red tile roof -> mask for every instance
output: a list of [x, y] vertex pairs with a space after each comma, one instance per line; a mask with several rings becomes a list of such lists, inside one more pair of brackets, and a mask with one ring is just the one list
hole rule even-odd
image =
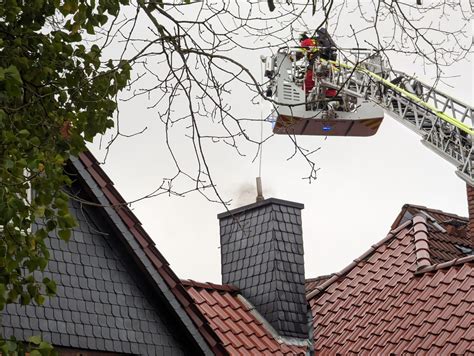
[[235, 287], [226, 285], [217, 285], [210, 283], [202, 283], [186, 280], [181, 282], [186, 286], [189, 293], [201, 311], [206, 317], [228, 352], [232, 355], [305, 355], [307, 346], [292, 345], [277, 339], [252, 311], [249, 303], [242, 298]]
[[414, 215], [421, 214], [428, 220], [428, 227], [430, 231], [429, 246], [432, 263], [440, 263], [465, 256], [457, 246], [470, 247], [470, 241], [467, 232], [468, 219], [454, 214], [448, 213], [418, 205], [407, 205], [403, 207], [402, 211], [391, 227], [394, 228], [404, 221], [411, 220]]
[[[456, 215], [415, 205], [405, 205], [387, 237], [375, 245], [339, 273], [307, 280], [306, 287], [308, 302], [313, 313], [314, 347], [317, 354], [373, 353], [377, 354], [426, 352], [432, 354], [464, 353], [474, 349], [474, 292], [474, 256], [467, 256], [465, 250], [471, 248], [466, 228], [467, 219]], [[91, 154], [85, 152], [79, 159], [107, 198], [183, 308], [216, 354], [247, 355], [305, 355], [308, 346], [279, 337], [261, 319], [235, 287], [189, 281], [180, 281], [170, 268], [168, 263], [155, 247], [151, 239]]]
[[[463, 253], [456, 245], [469, 247], [469, 241], [463, 229], [468, 220], [464, 218], [419, 206], [405, 206], [388, 236], [343, 270], [309, 289], [307, 296], [313, 315], [314, 336], [316, 353], [328, 355], [335, 354], [363, 353], [386, 354], [392, 353], [403, 354], [415, 353], [444, 354], [456, 353], [461, 354], [474, 349], [474, 264], [474, 256]], [[446, 222], [451, 219], [457, 220], [460, 226], [456, 234], [446, 232]]]
[[167, 285], [180, 305], [185, 311], [199, 331], [202, 336], [216, 355], [225, 355], [226, 351], [222, 346], [218, 337], [210, 326], [206, 319], [196, 306], [179, 279], [171, 269], [169, 264], [161, 253], [157, 249], [153, 241], [143, 228], [139, 220], [128, 207], [125, 200], [115, 188], [113, 183], [101, 168], [99, 163], [90, 152], [80, 153], [78, 158], [86, 170], [98, 185], [110, 204], [115, 210], [150, 261]]

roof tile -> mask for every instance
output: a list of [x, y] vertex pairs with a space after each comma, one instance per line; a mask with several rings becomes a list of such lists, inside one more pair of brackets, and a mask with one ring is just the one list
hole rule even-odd
[[[474, 301], [474, 259], [462, 254], [453, 244], [469, 244], [467, 234], [454, 236], [441, 232], [430, 221], [426, 223], [428, 234], [418, 237], [419, 246], [415, 246], [414, 232], [409, 220], [419, 212], [418, 208], [407, 206], [402, 212], [410, 211], [411, 217], [398, 227], [401, 217], [387, 237], [337, 275], [338, 277], [322, 278], [323, 282], [313, 279], [307, 281], [308, 300], [313, 314], [315, 348], [320, 354], [379, 353], [414, 353], [422, 351], [432, 354], [446, 354], [446, 350], [463, 354], [473, 347], [471, 329], [474, 322], [474, 310], [470, 307]], [[417, 271], [417, 252], [419, 260], [430, 256], [435, 263]], [[449, 217], [443, 213], [423, 208], [440, 224]], [[420, 245], [419, 241], [428, 241], [428, 246]], [[416, 220], [424, 219], [423, 214]]]
[[220, 315], [218, 314], [222, 314], [210, 305], [207, 303], [203, 303], [199, 305], [200, 307], [200, 308], [207, 318], [211, 318], [212, 319], [218, 316]]
[[204, 298], [205, 301], [207, 305], [214, 306], [218, 303], [217, 302], [213, 296], [213, 295], [210, 294], [208, 290], [204, 289], [203, 288], [200, 292], [201, 297]]
[[200, 304], [205, 303], [206, 301], [206, 299], [200, 295], [200, 293], [193, 288], [189, 288], [187, 291], [191, 296], [195, 303]]
[[220, 306], [224, 308], [228, 306], [228, 304], [226, 300], [223, 297], [220, 291], [214, 291], [210, 293], [210, 294], [213, 298], [219, 305]]
[[240, 339], [233, 331], [229, 331], [229, 332], [224, 333], [226, 339], [230, 341], [230, 344], [234, 346], [237, 349], [239, 349], [244, 346], [244, 345]]
[[220, 318], [213, 318], [212, 324], [210, 325], [214, 328], [216, 328], [219, 330], [223, 333], [225, 333], [231, 330], [229, 326], [225, 321]]
[[223, 294], [223, 297], [227, 303], [232, 309], [236, 309], [237, 310], [241, 308], [242, 306], [240, 301], [231, 294], [230, 293], [227, 293]]
[[248, 306], [239, 299], [240, 297], [235, 290], [223, 290], [222, 286], [211, 284], [185, 282], [184, 285], [200, 310], [204, 313], [209, 323], [219, 337], [226, 350], [232, 355], [262, 355], [305, 354], [306, 347], [302, 346], [286, 345], [278, 342], [256, 317], [252, 313]]

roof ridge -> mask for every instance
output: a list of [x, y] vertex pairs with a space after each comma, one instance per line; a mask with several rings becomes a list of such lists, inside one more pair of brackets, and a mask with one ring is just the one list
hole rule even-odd
[[188, 279], [181, 279], [180, 282], [185, 286], [200, 288], [208, 290], [215, 290], [227, 292], [231, 292], [231, 293], [241, 291], [236, 286], [229, 284], [217, 284], [210, 282], [199, 282], [194, 280]]
[[404, 208], [406, 207], [407, 208], [411, 207], [414, 208], [421, 209], [433, 212], [440, 214], [445, 215], [459, 219], [464, 221], [468, 221], [469, 220], [468, 217], [461, 216], [453, 213], [446, 212], [442, 210], [431, 208], [425, 206], [414, 204], [406, 204], [402, 207]]
[[402, 207], [400, 212], [392, 224], [392, 229], [395, 229], [398, 225], [402, 219], [406, 212], [408, 210], [411, 208], [420, 210], [424, 210], [433, 213], [440, 214], [463, 221], [467, 223], [469, 219], [466, 217], [460, 216], [456, 214], [452, 213], [450, 213], [437, 209], [430, 208], [422, 205], [406, 203]]
[[[474, 255], [467, 256], [453, 259], [449, 261], [436, 264], [431, 264], [431, 259], [429, 250], [428, 239], [429, 235], [428, 230], [428, 223], [423, 215], [419, 214], [410, 219], [389, 232], [386, 237], [370, 247], [367, 251], [340, 271], [335, 273], [328, 279], [307, 294], [306, 299], [309, 300], [323, 292], [333, 283], [348, 274], [360, 262], [368, 258], [380, 247], [388, 242], [400, 232], [409, 226], [413, 224], [414, 245], [416, 257], [417, 267], [415, 274], [423, 273], [451, 267], [451, 266], [466, 263], [474, 260]], [[411, 207], [406, 204], [401, 211]], [[415, 208], [421, 208], [419, 206]]]
[[333, 283], [350, 272], [358, 263], [364, 260], [370, 256], [380, 247], [392, 239], [401, 231], [413, 223], [410, 219], [404, 223], [396, 228], [389, 231], [386, 237], [373, 245], [364, 253], [352, 262], [339, 272], [333, 274], [329, 279], [324, 282], [319, 286], [315, 287], [314, 290], [307, 294], [306, 299], [309, 300], [324, 291]]
[[428, 242], [428, 229], [427, 222], [424, 216], [418, 214], [412, 219], [413, 223], [414, 240], [415, 256], [416, 256], [417, 270], [431, 265], [431, 260], [429, 247]]
[[421, 268], [419, 268], [416, 272], [415, 270], [415, 274], [420, 274], [439, 270], [451, 267], [457, 265], [459, 265], [470, 262], [474, 262], [474, 255], [470, 255], [461, 258], [457, 258], [449, 261], [431, 265]]

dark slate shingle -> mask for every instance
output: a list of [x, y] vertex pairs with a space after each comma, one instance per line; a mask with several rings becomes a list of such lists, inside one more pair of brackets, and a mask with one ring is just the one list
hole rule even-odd
[[[303, 338], [307, 338], [306, 321], [306, 310], [307, 306], [305, 298], [302, 232], [301, 227], [301, 211], [303, 205], [274, 199], [267, 200], [236, 209], [219, 215], [221, 236], [222, 280], [224, 284], [234, 284], [239, 288], [244, 296], [252, 302], [263, 316], [283, 335]], [[282, 301], [277, 304], [276, 300]]]
[[[162, 350], [161, 346], [165, 345], [182, 353], [183, 347], [174, 337], [174, 329], [157, 311], [160, 307], [156, 303], [157, 297], [149, 293], [148, 283], [141, 275], [128, 252], [112, 234], [105, 222], [97, 217], [94, 208], [86, 206], [81, 207], [73, 200], [71, 210], [78, 218], [79, 226], [75, 228], [69, 244], [60, 241], [53, 235], [46, 241], [52, 251], [49, 264], [43, 276], [52, 275], [57, 283], [57, 295], [46, 302], [44, 306], [33, 306], [8, 305], [2, 315], [3, 327], [0, 332], [5, 331], [5, 336], [9, 337], [13, 333], [18, 339], [22, 339], [27, 335], [42, 334], [43, 338], [52, 341], [57, 347], [78, 348], [119, 353], [133, 353], [145, 355], [160, 355]], [[148, 337], [149, 342], [146, 348], [141, 347], [145, 334], [157, 336], [152, 338]], [[140, 317], [149, 320], [143, 324], [139, 321]]]

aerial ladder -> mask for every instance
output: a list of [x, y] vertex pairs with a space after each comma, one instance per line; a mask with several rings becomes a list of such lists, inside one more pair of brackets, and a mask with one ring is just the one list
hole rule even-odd
[[[363, 56], [360, 49], [351, 52], [357, 56], [356, 61], [348, 56], [341, 60], [316, 55], [314, 59], [308, 60], [308, 51], [300, 47], [279, 49], [275, 55], [263, 58], [265, 65], [265, 76], [269, 78], [266, 93], [273, 101], [273, 111], [269, 118], [274, 124], [273, 130], [275, 134], [333, 136], [370, 136], [376, 133], [384, 117], [384, 111], [410, 129], [420, 135], [422, 143], [439, 155], [456, 166], [456, 174], [470, 185], [474, 186], [473, 143], [474, 131], [472, 127], [474, 120], [473, 107], [452, 97], [414, 77], [393, 69], [386, 64], [378, 53], [366, 51]], [[313, 87], [305, 88], [308, 71], [312, 74]]]

